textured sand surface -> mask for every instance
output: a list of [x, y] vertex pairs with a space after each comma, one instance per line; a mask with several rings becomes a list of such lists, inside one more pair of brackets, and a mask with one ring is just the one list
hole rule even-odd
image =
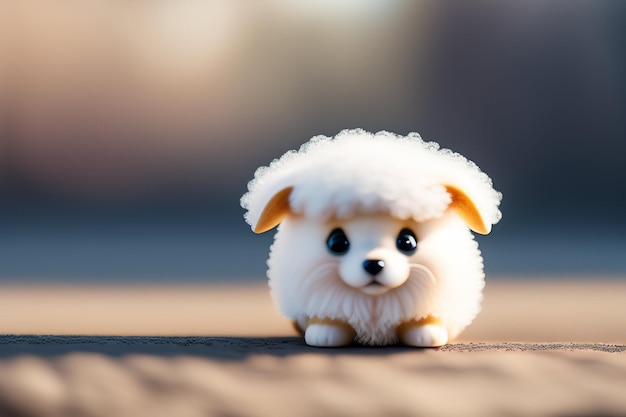
[[488, 286], [483, 312], [460, 340], [441, 349], [414, 349], [405, 347], [320, 349], [307, 347], [273, 308], [264, 286], [216, 287], [212, 286], [75, 288], [5, 287], [0, 296], [0, 315], [4, 336], [0, 336], [0, 416], [343, 416], [415, 415], [476, 416], [542, 415], [547, 416], [625, 416], [626, 408], [626, 285], [623, 281], [591, 282], [495, 282]]

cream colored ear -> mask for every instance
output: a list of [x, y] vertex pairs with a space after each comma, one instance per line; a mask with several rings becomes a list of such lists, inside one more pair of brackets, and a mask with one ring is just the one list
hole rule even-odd
[[288, 215], [291, 211], [289, 203], [289, 197], [294, 187], [287, 187], [274, 195], [266, 205], [257, 222], [253, 229], [254, 232], [259, 234], [267, 231], [278, 225], [286, 215]]
[[480, 234], [488, 234], [490, 231], [490, 225], [485, 223], [479, 211], [471, 199], [461, 190], [453, 186], [444, 186], [452, 199], [449, 208], [453, 209], [464, 221], [471, 230]]

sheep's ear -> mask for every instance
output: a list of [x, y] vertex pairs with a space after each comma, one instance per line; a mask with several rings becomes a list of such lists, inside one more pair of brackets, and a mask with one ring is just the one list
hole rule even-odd
[[283, 219], [287, 215], [291, 212], [289, 201], [289, 197], [294, 187], [287, 187], [274, 195], [265, 206], [256, 224], [252, 230], [256, 233], [263, 233], [277, 226]]
[[444, 187], [451, 197], [452, 201], [450, 204], [449, 208], [453, 209], [464, 221], [471, 230], [477, 233], [484, 235], [489, 233], [491, 228], [489, 224], [485, 223], [479, 211], [473, 201], [462, 191], [456, 187], [447, 185]]

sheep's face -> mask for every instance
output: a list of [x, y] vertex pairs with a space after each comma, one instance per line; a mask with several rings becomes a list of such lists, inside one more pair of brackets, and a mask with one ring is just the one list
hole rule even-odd
[[339, 278], [345, 285], [359, 290], [368, 295], [380, 295], [401, 286], [409, 279], [413, 268], [426, 269], [412, 262], [413, 258], [419, 250], [418, 223], [409, 220], [403, 221], [381, 214], [360, 215], [347, 221], [337, 222], [333, 221], [326, 224], [326, 238], [324, 242], [318, 242], [325, 245], [325, 250], [330, 261], [337, 264], [337, 274]]

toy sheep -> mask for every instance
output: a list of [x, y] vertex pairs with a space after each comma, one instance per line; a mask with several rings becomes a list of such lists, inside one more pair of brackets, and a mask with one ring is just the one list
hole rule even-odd
[[263, 233], [279, 225], [268, 261], [269, 284], [272, 296], [283, 315], [293, 320], [309, 345], [322, 347], [341, 346], [356, 342], [367, 345], [386, 345], [400, 342], [411, 346], [434, 347], [446, 344], [470, 324], [479, 311], [484, 284], [483, 261], [477, 243], [469, 229], [485, 235], [501, 217], [498, 207], [502, 195], [493, 189], [491, 180], [477, 166], [460, 155], [430, 142], [424, 142], [416, 132], [404, 137], [387, 132], [372, 134], [362, 130], [345, 130], [333, 138], [318, 136], [303, 145], [299, 151], [290, 151], [266, 167], [259, 168], [241, 200], [246, 219], [255, 233]]

